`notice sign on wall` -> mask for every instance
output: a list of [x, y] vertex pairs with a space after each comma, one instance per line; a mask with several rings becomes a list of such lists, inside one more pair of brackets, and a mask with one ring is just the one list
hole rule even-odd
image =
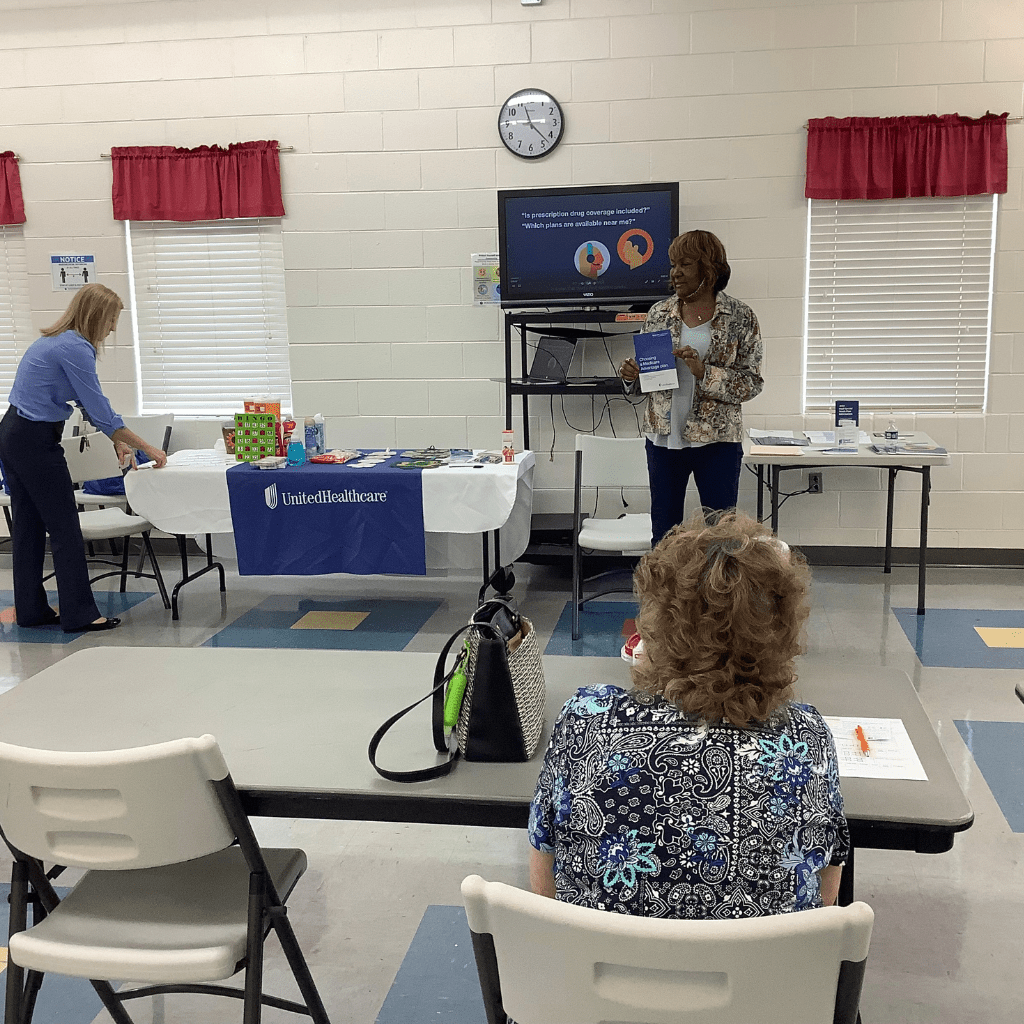
[[78, 290], [86, 284], [96, 281], [95, 255], [72, 254], [68, 255], [50, 255], [52, 291], [63, 291]]

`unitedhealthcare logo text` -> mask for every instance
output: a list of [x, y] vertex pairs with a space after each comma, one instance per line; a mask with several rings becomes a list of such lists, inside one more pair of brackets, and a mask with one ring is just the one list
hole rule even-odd
[[299, 505], [349, 503], [381, 503], [387, 501], [387, 492], [358, 491], [351, 489], [340, 491], [332, 491], [328, 489], [322, 489], [316, 492], [279, 492], [276, 483], [265, 488], [264, 494], [267, 507], [273, 510], [279, 505]]

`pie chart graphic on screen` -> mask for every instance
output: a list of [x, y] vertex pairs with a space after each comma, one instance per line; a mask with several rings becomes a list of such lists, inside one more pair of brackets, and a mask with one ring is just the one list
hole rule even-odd
[[580, 244], [575, 253], [575, 260], [576, 268], [581, 275], [588, 278], [595, 279], [604, 274], [610, 266], [610, 251], [602, 242], [590, 240]]

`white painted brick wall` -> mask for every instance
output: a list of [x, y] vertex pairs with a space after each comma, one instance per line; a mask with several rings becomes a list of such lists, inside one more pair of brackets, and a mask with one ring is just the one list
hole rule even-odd
[[[92, 6], [25, 0], [25, 10], [4, 9], [0, 26], [1, 147], [20, 153], [28, 219], [25, 229], [33, 323], [41, 328], [60, 313], [64, 297], [50, 292], [48, 253], [70, 248], [97, 253], [104, 281], [127, 295], [123, 229], [110, 215], [110, 165], [99, 157], [113, 145], [166, 144], [186, 146], [274, 137], [294, 151], [282, 154], [286, 283], [296, 413], [323, 411], [335, 443], [496, 446], [503, 425], [501, 377], [504, 362], [500, 312], [471, 306], [470, 253], [496, 249], [495, 188], [679, 179], [683, 227], [707, 226], [724, 240], [734, 267], [732, 292], [754, 305], [766, 339], [766, 391], [746, 408], [749, 425], [826, 427], [825, 417], [801, 415], [801, 380], [805, 221], [802, 181], [807, 117], [1024, 110], [1024, 0], [899, 0], [861, 3], [754, 0], [550, 0], [526, 9], [515, 0], [308, 0], [194, 3], [178, 0]], [[933, 472], [933, 545], [1007, 547], [1024, 541], [1024, 126], [1011, 124], [1009, 190], [1000, 203], [989, 408], [985, 414], [900, 416], [901, 427], [922, 429], [956, 452], [950, 467]], [[783, 535], [803, 544], [877, 544], [884, 530], [884, 488], [878, 470], [827, 471], [825, 495], [792, 500], [783, 512]], [[496, 140], [497, 107], [524, 85], [548, 88], [563, 102], [568, 125], [563, 145], [543, 161], [520, 162]], [[591, 401], [572, 396], [556, 401], [554, 435], [547, 407], [530, 408], [538, 458], [536, 512], [571, 509], [572, 424], [590, 423]], [[126, 320], [100, 367], [109, 395], [126, 413], [135, 410], [134, 362]], [[895, 543], [915, 544], [918, 477], [900, 475]], [[635, 412], [618, 402], [611, 417], [620, 433], [636, 429]], [[753, 510], [753, 486], [744, 474], [740, 504]], [[604, 351], [588, 352], [588, 366], [603, 372]], [[613, 341], [613, 358], [621, 358], [627, 342]], [[887, 415], [865, 416], [879, 430]]]

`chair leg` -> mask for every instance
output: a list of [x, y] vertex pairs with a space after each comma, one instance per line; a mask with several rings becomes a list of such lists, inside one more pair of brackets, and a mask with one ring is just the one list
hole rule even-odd
[[290, 966], [312, 1020], [316, 1024], [330, 1024], [330, 1021], [291, 925], [285, 913], [273, 914], [272, 922], [283, 950]]
[[253, 871], [250, 875], [248, 912], [246, 962], [244, 985], [243, 1024], [260, 1024], [262, 1007], [261, 999], [262, 991], [264, 929], [266, 897], [264, 875]]
[[169, 609], [171, 605], [162, 576], [162, 574], [152, 547], [149, 532], [147, 531], [142, 534], [145, 550], [148, 555], [165, 609]]
[[126, 592], [126, 586], [127, 576], [129, 569], [128, 565], [129, 557], [129, 537], [122, 537], [122, 552], [121, 565], [120, 586], [119, 590], [121, 594]]
[[574, 538], [572, 577], [572, 640], [578, 640], [581, 634], [580, 623], [580, 607], [582, 596], [581, 592], [582, 584], [582, 554], [579, 547], [578, 541]]
[[22, 1006], [22, 1017], [21, 1024], [31, 1024], [38, 995], [44, 976], [42, 972], [30, 970], [25, 988]]
[[110, 984], [105, 981], [91, 980], [90, 982], [106, 1009], [116, 1024], [136, 1024], [124, 1008]]
[[[28, 869], [24, 862], [16, 859], [12, 865], [11, 888], [9, 915], [9, 936], [25, 930], [27, 925], [28, 889]], [[5, 1021], [15, 1024], [20, 1024], [24, 991], [24, 969], [9, 959], [6, 970]]]

